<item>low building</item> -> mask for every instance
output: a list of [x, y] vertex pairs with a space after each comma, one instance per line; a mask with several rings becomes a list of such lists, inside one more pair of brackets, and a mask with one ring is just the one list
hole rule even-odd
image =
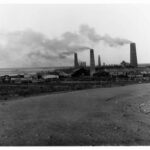
[[49, 75], [42, 75], [42, 78], [47, 81], [52, 80], [58, 79], [60, 77], [57, 75], [47, 74]]
[[79, 61], [79, 66], [82, 67], [86, 67], [86, 62], [82, 61], [80, 63]]
[[12, 78], [8, 75], [5, 75], [0, 77], [2, 83], [10, 83], [11, 79]]
[[64, 78], [71, 77], [71, 75], [66, 73], [62, 71], [59, 71], [58, 74], [59, 78]]
[[90, 71], [86, 69], [83, 67], [81, 68], [75, 69], [71, 74], [72, 77], [76, 77], [89, 76], [90, 75]]
[[21, 79], [25, 77], [24, 76], [23, 74], [12, 74], [10, 75], [11, 81], [11, 83], [18, 83], [16, 84], [21, 83]]
[[119, 64], [123, 67], [126, 67], [130, 66], [130, 63], [123, 61]]

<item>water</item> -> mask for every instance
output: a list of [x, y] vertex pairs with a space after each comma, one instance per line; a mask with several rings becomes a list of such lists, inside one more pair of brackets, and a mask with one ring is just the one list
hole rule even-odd
[[56, 69], [65, 68], [63, 67], [41, 67], [37, 68], [0, 68], [0, 76], [6, 75], [17, 74], [27, 74], [36, 73], [42, 71], [52, 71]]

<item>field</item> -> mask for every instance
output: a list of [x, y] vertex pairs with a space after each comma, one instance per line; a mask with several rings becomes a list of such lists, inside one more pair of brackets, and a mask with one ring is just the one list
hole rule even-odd
[[110, 145], [150, 145], [150, 84], [138, 84], [136, 85], [130, 85], [121, 87], [105, 88], [101, 88], [55, 94], [36, 96], [14, 100], [2, 101], [0, 103], [0, 145], [46, 145]]

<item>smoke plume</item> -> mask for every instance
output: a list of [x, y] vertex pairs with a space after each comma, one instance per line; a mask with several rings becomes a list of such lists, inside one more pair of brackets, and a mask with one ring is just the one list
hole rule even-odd
[[96, 44], [97, 43], [101, 42], [102, 41], [106, 43], [107, 44], [112, 47], [121, 46], [125, 44], [127, 44], [131, 43], [131, 41], [126, 39], [120, 38], [113, 38], [107, 34], [103, 36], [99, 35], [101, 34], [96, 33], [95, 29], [90, 27], [87, 25], [81, 25], [80, 28], [79, 32], [80, 34], [85, 36], [91, 41]]
[[66, 49], [66, 51], [58, 55], [62, 56], [71, 55], [75, 52], [83, 51], [86, 50], [90, 49], [91, 45], [95, 45], [100, 43], [101, 42], [105, 43], [106, 44], [111, 47], [123, 46], [123, 45], [131, 43], [131, 41], [126, 39], [120, 38], [113, 38], [107, 34], [106, 34], [103, 36], [99, 35], [101, 34], [96, 33], [95, 29], [90, 27], [87, 25], [81, 25], [79, 29], [78, 33], [74, 33], [68, 32], [63, 35], [66, 35], [62, 37], [64, 37], [64, 41], [67, 41], [65, 40], [67, 39], [71, 39], [69, 40], [71, 41], [67, 40], [69, 43], [72, 43], [71, 47], [68, 48], [70, 49]]
[[0, 35], [0, 66], [7, 67], [30, 67], [51, 66], [55, 66], [71, 64], [69, 63], [73, 61], [67, 57], [75, 52], [84, 51], [89, 49], [94, 45], [98, 44], [102, 42], [112, 47], [121, 46], [128, 43], [132, 42], [126, 39], [118, 38], [112, 38], [111, 36], [107, 35], [101, 36], [100, 34], [96, 33], [95, 29], [90, 27], [87, 25], [81, 25], [78, 31], [76, 32], [66, 32], [61, 35], [61, 37], [57, 38], [53, 38], [51, 39], [47, 37], [43, 34], [29, 29], [21, 31], [9, 32], [1, 32]]

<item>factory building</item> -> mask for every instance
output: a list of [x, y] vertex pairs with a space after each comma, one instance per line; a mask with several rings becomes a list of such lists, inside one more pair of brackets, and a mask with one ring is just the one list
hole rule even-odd
[[[130, 63], [123, 61], [122, 61], [120, 65], [105, 65], [105, 63], [103, 63], [103, 67], [101, 63], [101, 58], [99, 54], [98, 57], [98, 66], [95, 66], [94, 50], [92, 49], [90, 49], [90, 64], [89, 68], [87, 67], [86, 66], [86, 62], [78, 62], [78, 58], [77, 53], [74, 53], [74, 65], [75, 69], [79, 69], [77, 74], [81, 74], [82, 73], [87, 75], [86, 70], [84, 73], [83, 69], [79, 70], [81, 69], [79, 68], [89, 69], [90, 75], [92, 77], [95, 75], [93, 74], [97, 74], [97, 75], [101, 74], [102, 70], [108, 69], [107, 72], [111, 73], [109, 74], [114, 74], [118, 75], [123, 74], [123, 75], [128, 73], [129, 72], [133, 69], [135, 70], [136, 69], [132, 67], [138, 67], [137, 59], [136, 48], [136, 44], [134, 43], [130, 43]], [[78, 70], [74, 70], [76, 71], [72, 74], [75, 74], [76, 77], [76, 73], [74, 73]], [[127, 68], [128, 70], [128, 71], [126, 70]], [[99, 72], [101, 73], [98, 73]]]
[[79, 63], [80, 68], [81, 67], [86, 67], [86, 62], [82, 61]]
[[74, 70], [71, 74], [71, 77], [76, 77], [89, 76], [90, 74], [88, 69], [81, 67], [82, 68], [78, 68]]

